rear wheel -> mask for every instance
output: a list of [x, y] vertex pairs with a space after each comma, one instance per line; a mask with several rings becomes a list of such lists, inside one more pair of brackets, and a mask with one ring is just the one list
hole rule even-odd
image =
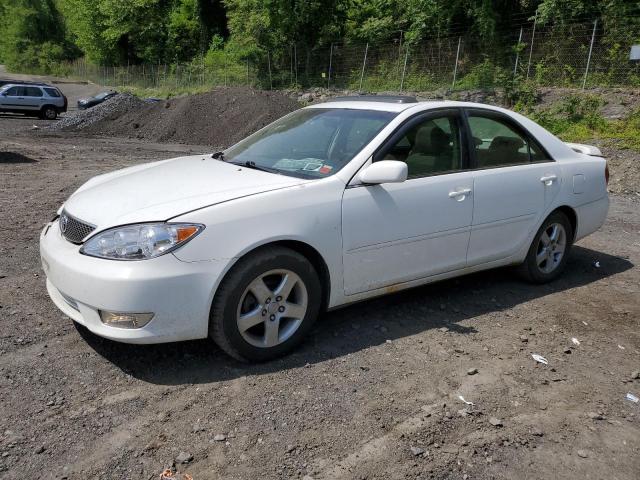
[[565, 267], [569, 251], [572, 245], [573, 231], [570, 221], [564, 213], [558, 211], [552, 213], [545, 221], [534, 238], [524, 262], [519, 268], [520, 272], [525, 279], [533, 283], [545, 283], [553, 280], [561, 274]]
[[55, 120], [57, 117], [57, 111], [54, 107], [48, 106], [46, 106], [42, 108], [41, 113], [41, 117], [44, 119], [51, 120]]
[[226, 353], [241, 361], [264, 361], [281, 356], [300, 344], [318, 316], [321, 302], [321, 286], [317, 273], [311, 264], [299, 253], [283, 247], [269, 247], [260, 250], [240, 260], [229, 273], [220, 286], [214, 300], [210, 316], [209, 333], [212, 338]]

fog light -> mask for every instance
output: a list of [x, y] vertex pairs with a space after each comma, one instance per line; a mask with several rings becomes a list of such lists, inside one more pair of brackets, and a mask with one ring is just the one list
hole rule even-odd
[[100, 311], [100, 315], [101, 321], [105, 324], [113, 327], [130, 329], [143, 327], [153, 318], [154, 314], [152, 313], [118, 313], [114, 312]]

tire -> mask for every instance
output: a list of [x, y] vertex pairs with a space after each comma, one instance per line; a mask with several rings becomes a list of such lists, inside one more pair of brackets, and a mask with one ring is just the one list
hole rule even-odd
[[55, 120], [57, 117], [58, 112], [57, 111], [54, 107], [48, 106], [44, 106], [46, 107], [43, 107], [40, 114], [41, 118], [48, 120]]
[[286, 354], [301, 343], [317, 318], [320, 310], [322, 294], [320, 281], [317, 272], [304, 256], [287, 248], [274, 246], [260, 249], [239, 260], [223, 280], [214, 298], [209, 321], [209, 335], [218, 346], [233, 358], [245, 362], [258, 362], [270, 360]]
[[525, 261], [518, 268], [519, 272], [524, 279], [532, 283], [541, 284], [553, 281], [563, 272], [572, 244], [574, 232], [570, 222], [566, 215], [559, 210], [549, 215], [536, 234], [527, 254]]

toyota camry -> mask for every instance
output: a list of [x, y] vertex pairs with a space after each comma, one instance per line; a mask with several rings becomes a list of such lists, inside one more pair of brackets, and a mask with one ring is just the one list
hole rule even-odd
[[295, 111], [223, 151], [149, 163], [94, 177], [72, 194], [40, 235], [41, 257], [50, 299], [68, 316], [99, 336], [128, 343], [159, 343], [211, 337], [225, 352], [242, 361], [263, 361], [282, 355], [300, 343], [321, 312], [388, 293], [481, 270], [512, 265], [533, 285], [551, 281], [564, 270], [572, 244], [601, 227], [608, 211], [608, 168], [596, 147], [565, 143], [517, 112], [480, 104], [446, 101], [419, 102], [410, 97], [340, 97]]

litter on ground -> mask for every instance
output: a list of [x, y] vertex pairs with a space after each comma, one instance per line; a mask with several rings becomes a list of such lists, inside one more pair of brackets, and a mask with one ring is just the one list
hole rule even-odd
[[532, 357], [536, 362], [541, 363], [545, 365], [548, 365], [548, 360], [540, 355], [538, 354], [531, 354]]

